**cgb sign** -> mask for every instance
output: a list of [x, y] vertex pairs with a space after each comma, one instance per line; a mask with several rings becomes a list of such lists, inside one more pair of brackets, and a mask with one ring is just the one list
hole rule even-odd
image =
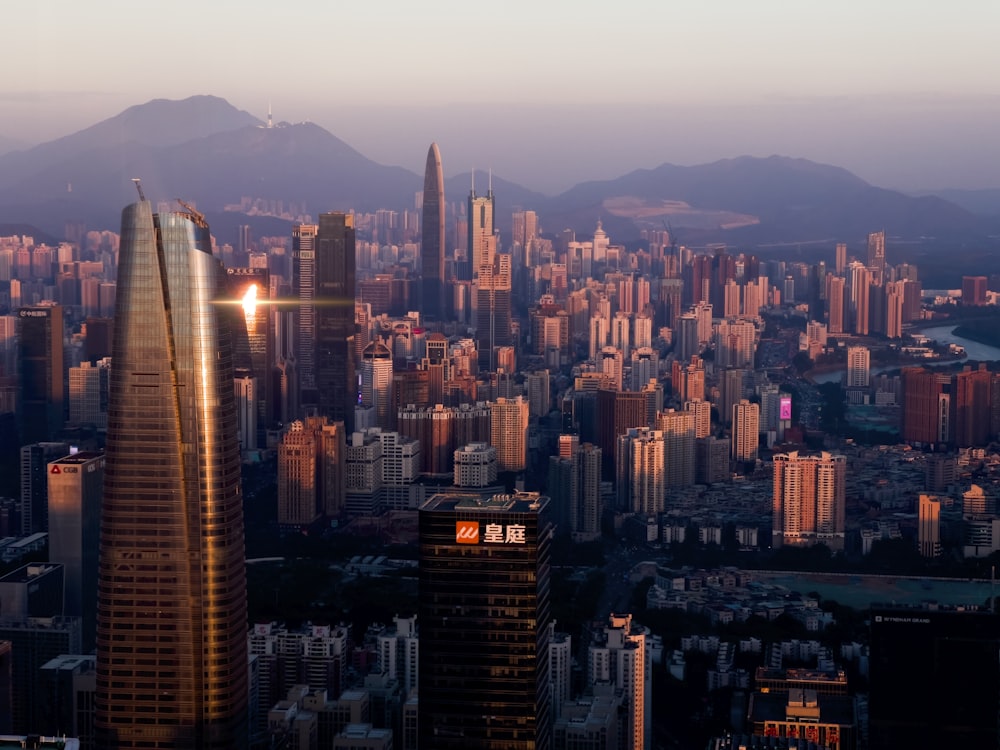
[[473, 545], [481, 543], [494, 544], [514, 544], [521, 545], [526, 544], [526, 527], [522, 524], [508, 524], [486, 523], [481, 535], [479, 521], [456, 521], [456, 543]]

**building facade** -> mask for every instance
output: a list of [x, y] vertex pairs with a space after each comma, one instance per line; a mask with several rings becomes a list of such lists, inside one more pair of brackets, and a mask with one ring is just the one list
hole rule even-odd
[[211, 254], [210, 231], [202, 216], [192, 211], [153, 215], [151, 203], [143, 199], [123, 210], [98, 579], [96, 725], [101, 748], [246, 748], [248, 699], [245, 564], [239, 446], [236, 433], [231, 335], [215, 301], [224, 284], [222, 264]]
[[429, 750], [468, 749], [545, 750], [550, 747], [549, 670], [550, 605], [549, 596], [550, 539], [552, 534], [547, 497], [527, 493], [482, 499], [478, 496], [436, 495], [428, 499], [419, 511], [420, 573], [419, 748]]

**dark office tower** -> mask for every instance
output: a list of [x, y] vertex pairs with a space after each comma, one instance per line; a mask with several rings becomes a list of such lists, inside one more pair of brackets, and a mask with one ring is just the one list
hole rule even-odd
[[20, 503], [19, 507], [20, 533], [25, 536], [48, 531], [48, 482], [47, 471], [48, 463], [69, 454], [69, 444], [64, 442], [42, 442], [21, 446], [20, 451]]
[[35, 443], [52, 440], [63, 427], [64, 372], [63, 367], [63, 309], [59, 304], [21, 308], [18, 313], [18, 343], [21, 438], [21, 444]]
[[929, 748], [996, 747], [1000, 726], [1000, 668], [997, 657], [1000, 647], [1000, 624], [996, 615], [983, 611], [961, 611], [940, 609], [873, 607], [868, 618], [871, 624], [870, 643], [869, 748]]
[[420, 569], [419, 743], [420, 750], [472, 749], [547, 750], [550, 746], [550, 723], [548, 658], [550, 611], [549, 589], [550, 543], [553, 527], [549, 515], [549, 498], [533, 493], [495, 496], [487, 501], [476, 495], [434, 495], [419, 509]]
[[221, 263], [212, 256], [209, 227], [194, 211], [154, 215], [149, 201], [141, 200], [123, 210], [98, 577], [96, 724], [101, 748], [247, 748], [248, 698], [245, 562], [239, 448], [237, 439], [230, 330], [217, 302], [226, 285]]
[[292, 243], [293, 291], [299, 302], [293, 333], [296, 358], [293, 369], [298, 376], [298, 382], [291, 385], [297, 390], [298, 397], [292, 399], [295, 404], [317, 404], [315, 364], [316, 334], [316, 309], [314, 301], [316, 290], [316, 241], [318, 226], [314, 224], [298, 224], [293, 226]]
[[868, 234], [868, 262], [867, 266], [871, 273], [871, 283], [877, 286], [882, 285], [885, 281], [885, 233], [883, 229], [882, 231]]
[[444, 318], [444, 303], [445, 207], [443, 173], [440, 153], [437, 143], [432, 143], [428, 152], [424, 179], [421, 238], [422, 288], [421, 312], [428, 320], [439, 321]]
[[353, 353], [355, 284], [355, 233], [352, 215], [336, 212], [321, 214], [316, 239], [316, 257], [315, 302], [316, 330], [315, 365], [319, 413], [335, 421], [344, 421], [348, 435], [353, 431], [354, 411], [358, 396]]
[[[233, 338], [233, 367], [237, 377], [249, 377], [254, 381], [253, 404], [255, 409], [257, 430], [256, 447], [263, 448], [266, 444], [266, 433], [273, 421], [272, 367], [274, 366], [273, 339], [271, 332], [272, 311], [269, 304], [270, 276], [268, 269], [258, 268], [229, 268], [227, 272], [227, 287], [226, 296], [231, 302], [224, 307], [232, 313], [231, 325]], [[244, 436], [244, 446], [254, 444]]]

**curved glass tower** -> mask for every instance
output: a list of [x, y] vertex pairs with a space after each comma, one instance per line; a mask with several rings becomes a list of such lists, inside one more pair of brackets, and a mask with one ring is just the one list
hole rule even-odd
[[445, 276], [444, 265], [445, 209], [443, 173], [440, 152], [436, 143], [432, 143], [429, 149], [425, 170], [421, 229], [422, 297], [421, 312], [430, 320], [440, 321], [444, 319], [444, 284]]
[[96, 723], [101, 748], [247, 748], [247, 641], [243, 519], [230, 338], [225, 312], [213, 302], [225, 283], [221, 264], [212, 256], [208, 225], [195, 211], [154, 215], [148, 200], [124, 208], [115, 319], [104, 493], [101, 522], [98, 597]]

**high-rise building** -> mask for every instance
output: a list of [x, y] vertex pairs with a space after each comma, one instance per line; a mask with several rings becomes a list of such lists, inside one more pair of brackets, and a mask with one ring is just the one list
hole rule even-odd
[[233, 391], [232, 344], [226, 316], [215, 303], [225, 284], [221, 262], [212, 256], [210, 231], [203, 216], [192, 210], [154, 215], [149, 201], [141, 200], [123, 210], [98, 579], [96, 727], [101, 748], [246, 748], [248, 699], [245, 562], [239, 456]]
[[105, 459], [103, 454], [94, 452], [80, 452], [56, 460], [48, 465], [48, 511], [49, 561], [63, 565], [64, 574], [64, 615], [82, 618], [83, 650], [88, 653], [94, 648], [97, 612], [98, 549], [100, 533], [101, 503], [104, 480]]
[[497, 449], [497, 462], [499, 471], [516, 472], [524, 471], [527, 467], [528, 430], [529, 426], [529, 403], [521, 396], [511, 399], [500, 397], [490, 404], [491, 445]]
[[847, 247], [845, 243], [837, 243], [835, 251], [835, 272], [838, 276], [843, 274], [847, 264]]
[[421, 293], [421, 312], [428, 320], [435, 321], [443, 320], [445, 315], [444, 293], [445, 271], [445, 212], [444, 183], [440, 151], [436, 143], [432, 143], [428, 152], [425, 170], [423, 196], [421, 234], [421, 276], [422, 280]]
[[846, 457], [823, 452], [820, 456], [801, 456], [796, 452], [774, 455], [772, 527], [772, 546], [809, 546], [822, 543], [834, 550], [842, 550], [844, 546], [846, 478]]
[[43, 442], [22, 446], [20, 450], [20, 500], [19, 507], [20, 533], [25, 536], [48, 530], [48, 463], [69, 454], [69, 444], [62, 442]]
[[251, 404], [254, 421], [256, 428], [256, 436], [243, 435], [243, 446], [252, 445], [262, 447], [266, 444], [267, 429], [274, 423], [274, 403], [272, 370], [275, 364], [274, 359], [272, 328], [272, 309], [269, 303], [270, 293], [270, 276], [267, 268], [227, 268], [227, 295], [235, 304], [229, 308], [232, 312], [233, 358], [234, 375], [238, 379], [251, 379], [255, 381]]
[[478, 196], [473, 185], [468, 198], [468, 260], [469, 264], [468, 275], [462, 278], [471, 279], [480, 272], [480, 267], [490, 259], [491, 251], [495, 251], [494, 228], [494, 198], [491, 181], [486, 196]]
[[732, 408], [732, 459], [737, 462], [748, 462], [757, 460], [759, 440], [759, 404], [752, 403], [743, 398], [739, 403], [734, 404]]
[[357, 402], [357, 387], [353, 352], [355, 287], [355, 235], [353, 215], [335, 212], [320, 214], [316, 241], [316, 268], [315, 295], [316, 343], [315, 356], [317, 399], [320, 415], [344, 422], [348, 435], [353, 431], [354, 407]]
[[662, 432], [665, 445], [665, 485], [669, 488], [687, 487], [695, 483], [695, 414], [690, 411], [677, 411], [670, 409], [656, 414], [656, 428]]
[[869, 723], [869, 748], [896, 748], [995, 747], [1000, 729], [997, 710], [1000, 703], [1000, 666], [996, 657], [1000, 646], [1000, 621], [992, 612], [906, 606], [873, 606], [870, 611]]
[[952, 392], [950, 375], [919, 367], [904, 367], [901, 374], [903, 403], [901, 414], [901, 437], [905, 442], [931, 444], [949, 442], [952, 434], [951, 413]]
[[110, 385], [110, 359], [104, 357], [95, 365], [88, 361], [82, 361], [79, 366], [69, 368], [69, 423], [76, 425], [92, 425], [99, 430], [105, 430], [107, 426], [107, 402]]
[[662, 431], [642, 427], [629, 429], [617, 439], [617, 453], [616, 457], [618, 501], [619, 511], [655, 515], [664, 511], [666, 489], [665, 462], [665, 443]]
[[828, 274], [827, 279], [827, 316], [828, 332], [831, 334], [844, 333], [846, 329], [845, 320], [845, 278]]
[[64, 382], [63, 355], [63, 308], [56, 304], [20, 308], [18, 312], [18, 347], [20, 403], [21, 444], [52, 441], [63, 427], [63, 386]]
[[986, 304], [987, 298], [988, 279], [984, 276], [962, 276], [962, 304], [966, 306], [981, 306]]
[[921, 556], [932, 558], [941, 555], [940, 528], [941, 503], [939, 499], [929, 495], [921, 494], [919, 498], [918, 513], [918, 549]]
[[364, 350], [362, 354], [361, 377], [361, 404], [375, 408], [376, 424], [383, 429], [389, 429], [394, 423], [392, 390], [393, 378], [393, 368], [392, 355], [388, 348], [380, 342], [372, 342]]
[[532, 492], [482, 499], [477, 495], [433, 495], [419, 510], [420, 570], [419, 748], [429, 750], [467, 749], [544, 750], [550, 747], [549, 664], [550, 613], [549, 586], [551, 524], [548, 498]]
[[315, 368], [316, 340], [316, 239], [319, 225], [311, 224], [295, 224], [292, 230], [292, 268], [294, 292], [299, 301], [295, 324], [290, 332], [294, 338], [293, 349], [295, 356], [292, 367], [299, 377], [293, 400], [294, 404], [316, 402], [316, 372]]
[[650, 646], [647, 642], [648, 629], [634, 622], [630, 614], [620, 615], [612, 614], [602, 632], [594, 632], [594, 643], [588, 648], [588, 683], [594, 693], [599, 692], [599, 686], [606, 685], [623, 692], [623, 737], [619, 737], [618, 746], [630, 750], [648, 750], [652, 745], [652, 656]]
[[847, 387], [860, 387], [867, 388], [870, 384], [870, 352], [868, 348], [863, 346], [849, 346], [847, 357]]
[[885, 230], [868, 234], [868, 262], [867, 266], [871, 273], [872, 283], [877, 286], [883, 285], [885, 281], [885, 270], [886, 266], [885, 253]]

